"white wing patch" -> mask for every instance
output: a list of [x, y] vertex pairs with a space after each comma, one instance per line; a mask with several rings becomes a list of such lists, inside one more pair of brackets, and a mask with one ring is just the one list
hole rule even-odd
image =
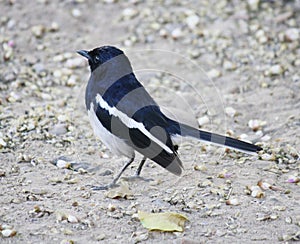
[[121, 139], [117, 137], [110, 132], [105, 128], [103, 126], [97, 117], [97, 116], [94, 110], [94, 106], [91, 102], [90, 109], [89, 111], [88, 109], [88, 116], [95, 135], [100, 138], [102, 142], [106, 145], [106, 147], [110, 149], [114, 154], [119, 155], [124, 155], [131, 158], [134, 156], [134, 152], [133, 148], [128, 145]]
[[154, 136], [146, 129], [142, 123], [138, 122], [131, 118], [121, 111], [120, 111], [115, 107], [113, 107], [109, 106], [107, 102], [103, 100], [103, 99], [100, 94], [98, 94], [97, 93], [96, 100], [100, 107], [108, 111], [110, 115], [112, 115], [120, 119], [122, 123], [123, 123], [129, 128], [134, 128], [140, 130], [143, 134], [156, 143], [166, 151], [172, 154], [173, 152], [170, 148]]

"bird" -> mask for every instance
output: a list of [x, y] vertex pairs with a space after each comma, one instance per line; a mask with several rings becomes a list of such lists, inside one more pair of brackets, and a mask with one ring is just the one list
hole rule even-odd
[[261, 150], [261, 147], [244, 141], [195, 128], [170, 118], [163, 113], [159, 106], [136, 77], [130, 62], [128, 58], [122, 50], [114, 46], [107, 45], [94, 48], [90, 51], [84, 50], [80, 50], [76, 52], [88, 60], [91, 73], [86, 87], [85, 98], [85, 103], [90, 123], [95, 134], [113, 154], [127, 157], [128, 159], [121, 170], [110, 184], [102, 186], [94, 186], [93, 190], [101, 190], [110, 188], [116, 186], [118, 181], [128, 166], [134, 161], [136, 152], [139, 152], [143, 157], [136, 171], [136, 176], [139, 177], [143, 166], [146, 160], [150, 159], [170, 172], [178, 176], [182, 174], [183, 166], [178, 154], [178, 146], [174, 141], [176, 137], [191, 137], [209, 143], [217, 144], [225, 147], [251, 154], [255, 154]]

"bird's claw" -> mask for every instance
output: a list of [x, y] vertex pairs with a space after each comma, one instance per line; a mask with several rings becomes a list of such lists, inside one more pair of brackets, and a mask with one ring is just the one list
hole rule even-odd
[[112, 183], [107, 185], [101, 186], [91, 186], [91, 189], [95, 191], [108, 190], [112, 188], [118, 187], [119, 185], [115, 183]]
[[123, 177], [121, 178], [127, 181], [132, 181], [141, 180], [147, 182], [154, 181], [154, 180], [150, 178], [146, 178], [142, 177], [139, 175], [135, 174], [135, 175], [127, 177]]

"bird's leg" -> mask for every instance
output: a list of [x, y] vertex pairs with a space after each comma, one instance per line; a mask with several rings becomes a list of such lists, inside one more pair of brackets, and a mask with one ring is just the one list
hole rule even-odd
[[119, 173], [113, 180], [110, 184], [103, 186], [93, 186], [92, 189], [95, 190], [106, 190], [110, 188], [112, 188], [118, 185], [116, 184], [119, 179], [124, 172], [128, 167], [134, 160], [134, 157], [132, 157], [123, 167]]
[[141, 180], [147, 181], [151, 181], [154, 179], [148, 179], [140, 176], [141, 171], [144, 165], [147, 158], [145, 157], [144, 156], [140, 163], [136, 171], [135, 175], [134, 175], [130, 177], [126, 177], [125, 179], [129, 181], [138, 179]]
[[111, 184], [113, 185], [117, 184], [116, 183], [127, 168], [134, 160], [134, 157], [132, 157], [123, 167], [117, 176], [118, 177], [115, 177]]
[[144, 165], [147, 158], [145, 157], [144, 156], [138, 167], [136, 171], [135, 176], [140, 176], [140, 175], [142, 168]]

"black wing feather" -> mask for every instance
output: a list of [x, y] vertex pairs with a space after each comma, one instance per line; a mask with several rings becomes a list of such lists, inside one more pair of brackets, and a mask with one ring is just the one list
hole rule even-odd
[[[112, 115], [106, 110], [102, 108], [96, 103], [96, 113], [97, 117], [104, 127], [110, 132], [116, 136], [122, 139], [129, 145], [142, 154], [146, 157], [152, 160], [176, 175], [180, 175], [182, 171], [182, 164], [175, 150], [169, 135], [166, 131], [164, 138], [167, 138], [167, 143], [172, 152], [170, 153], [163, 149], [159, 144], [155, 142], [141, 131], [136, 128], [129, 128], [117, 117]], [[153, 128], [156, 124], [151, 125], [149, 121], [146, 128], [149, 132], [148, 128]], [[161, 138], [161, 134], [156, 134], [150, 133], [158, 139]], [[152, 114], [152, 118], [159, 117], [157, 114]], [[149, 110], [146, 116], [150, 116], [151, 110]], [[163, 130], [165, 128], [161, 127]], [[155, 123], [155, 120], [152, 121]]]

